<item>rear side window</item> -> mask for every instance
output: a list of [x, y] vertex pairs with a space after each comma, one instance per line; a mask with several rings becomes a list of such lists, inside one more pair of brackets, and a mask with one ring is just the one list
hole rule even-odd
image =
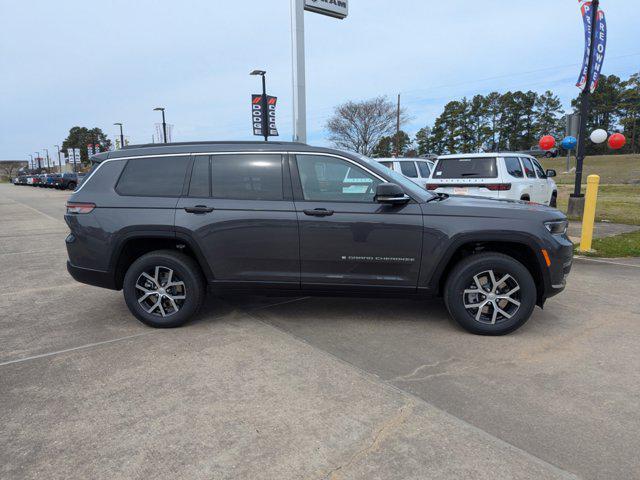
[[505, 164], [508, 174], [516, 178], [523, 178], [524, 174], [519, 160], [517, 157], [505, 157]]
[[439, 159], [436, 165], [433, 177], [437, 179], [442, 178], [446, 179], [457, 178], [497, 178], [496, 158], [492, 157], [481, 157], [477, 158], [455, 158]]
[[419, 161], [415, 163], [417, 163], [419, 171], [420, 171], [420, 176], [423, 178], [428, 178], [430, 174], [430, 170], [428, 164], [425, 162]]
[[380, 162], [380, 164], [392, 170], [393, 170], [393, 162]]
[[249, 200], [283, 200], [282, 155], [248, 154], [231, 154], [229, 155], [215, 155], [211, 157], [212, 194], [214, 198]]
[[412, 178], [417, 178], [418, 176], [417, 170], [414, 162], [399, 162], [401, 170], [401, 172], [404, 176]]
[[121, 195], [141, 196], [176, 197], [180, 196], [183, 186], [187, 167], [189, 160], [188, 156], [173, 156], [169, 157], [153, 157], [128, 160], [127, 164], [117, 184], [116, 191]]
[[194, 197], [210, 197], [210, 181], [209, 160], [209, 156], [197, 156], [194, 162], [189, 188], [189, 196]]
[[525, 157], [521, 158], [525, 171], [527, 178], [536, 178], [532, 163], [530, 159]]

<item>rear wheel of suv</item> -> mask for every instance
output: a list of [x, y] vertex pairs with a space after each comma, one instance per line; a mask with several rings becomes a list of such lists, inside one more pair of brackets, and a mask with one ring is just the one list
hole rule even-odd
[[69, 182], [67, 186], [68, 189], [74, 191], [76, 187], [76, 183], [74, 182]]
[[537, 293], [534, 281], [526, 267], [512, 257], [497, 253], [483, 253], [464, 258], [452, 270], [447, 280], [444, 295], [445, 303], [450, 314], [463, 328], [475, 334], [492, 335], [502, 335], [512, 332], [524, 324], [529, 318], [535, 306]]
[[127, 271], [124, 279], [123, 290], [125, 300], [130, 311], [141, 321], [150, 326], [158, 328], [167, 328], [180, 326], [187, 322], [199, 309], [203, 302], [205, 294], [205, 285], [198, 266], [193, 259], [183, 254], [169, 250], [160, 250], [143, 255], [134, 262]]

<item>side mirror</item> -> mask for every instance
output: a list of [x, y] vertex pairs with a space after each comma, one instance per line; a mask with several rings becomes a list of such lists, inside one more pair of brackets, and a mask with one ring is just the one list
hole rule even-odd
[[557, 174], [556, 170], [550, 169], [549, 168], [546, 172], [546, 176], [551, 178], [552, 177], [556, 177], [557, 175]]
[[406, 204], [411, 198], [405, 194], [403, 190], [399, 185], [392, 183], [382, 183], [377, 186], [374, 200], [379, 203], [398, 205], [401, 204]]

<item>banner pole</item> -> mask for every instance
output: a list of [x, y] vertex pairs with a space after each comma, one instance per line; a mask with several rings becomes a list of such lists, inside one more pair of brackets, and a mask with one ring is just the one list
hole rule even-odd
[[305, 70], [304, 16], [304, 0], [291, 0], [291, 24], [292, 46], [292, 78], [293, 100], [293, 142], [299, 142], [306, 143], [306, 93]]

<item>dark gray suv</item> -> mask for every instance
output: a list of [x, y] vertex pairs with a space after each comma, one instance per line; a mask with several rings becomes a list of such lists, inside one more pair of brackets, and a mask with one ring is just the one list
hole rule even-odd
[[442, 296], [452, 317], [464, 328], [478, 334], [506, 334], [525, 323], [535, 306], [563, 290], [572, 262], [572, 245], [566, 236], [567, 219], [555, 209], [532, 203], [432, 194], [376, 162], [355, 154], [296, 143], [208, 142], [129, 147], [93, 157], [94, 169], [69, 200], [65, 219], [71, 231], [66, 240], [69, 257], [68, 270], [77, 281], [122, 291], [130, 311], [143, 322], [154, 327], [175, 327], [183, 324], [200, 308], [206, 292], [247, 291], [276, 295]]

